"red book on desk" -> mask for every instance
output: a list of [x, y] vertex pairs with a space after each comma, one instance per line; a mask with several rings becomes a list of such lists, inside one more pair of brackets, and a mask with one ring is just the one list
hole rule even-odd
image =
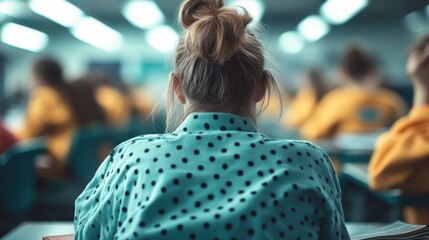
[[74, 235], [72, 234], [70, 234], [68, 235], [53, 236], [49, 236], [43, 237], [43, 240], [72, 240], [74, 239]]

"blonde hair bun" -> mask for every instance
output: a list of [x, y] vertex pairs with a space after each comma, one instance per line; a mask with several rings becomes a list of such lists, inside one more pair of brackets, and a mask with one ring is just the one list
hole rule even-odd
[[186, 0], [181, 7], [179, 14], [179, 21], [182, 27], [187, 29], [184, 36], [185, 43], [188, 50], [204, 60], [222, 65], [234, 56], [238, 49], [242, 40], [245, 35], [245, 29], [252, 19], [248, 12], [244, 10], [240, 12], [233, 8], [224, 7], [224, 0]]

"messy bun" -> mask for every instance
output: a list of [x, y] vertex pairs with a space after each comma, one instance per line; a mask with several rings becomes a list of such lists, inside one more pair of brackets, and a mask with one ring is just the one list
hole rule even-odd
[[222, 65], [234, 56], [247, 26], [253, 20], [245, 9], [241, 14], [236, 9], [224, 7], [223, 0], [186, 0], [182, 6], [179, 15], [180, 23], [187, 31], [185, 34], [186, 47], [192, 52], [204, 60]]
[[[270, 73], [264, 69], [265, 63], [265, 54], [261, 43], [251, 29], [246, 28], [252, 19], [247, 11], [225, 6], [223, 0], [185, 0], [179, 12], [179, 23], [184, 29], [176, 51], [174, 73], [170, 79], [168, 90], [167, 113], [167, 130], [172, 132], [189, 113], [197, 111], [211, 111], [226, 112], [250, 117], [255, 119], [262, 107], [257, 113], [255, 99], [262, 100], [266, 90], [278, 89], [276, 82]], [[179, 86], [187, 101], [186, 111], [175, 104], [175, 86]], [[259, 106], [264, 107], [265, 103]]]

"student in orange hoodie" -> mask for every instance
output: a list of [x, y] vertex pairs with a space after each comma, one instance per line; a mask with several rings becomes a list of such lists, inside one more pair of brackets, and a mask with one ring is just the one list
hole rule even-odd
[[[415, 91], [413, 107], [409, 115], [397, 121], [389, 132], [379, 138], [376, 148], [369, 165], [370, 185], [373, 190], [399, 189], [408, 193], [429, 193], [429, 187], [427, 174], [429, 170], [429, 35], [426, 36], [412, 49], [408, 59], [407, 70]], [[406, 207], [404, 211], [405, 220], [411, 223], [429, 224], [429, 208]]]
[[312, 115], [304, 125], [301, 130], [302, 136], [307, 139], [314, 139], [329, 138], [341, 133], [345, 133], [354, 134], [372, 132], [388, 126], [405, 113], [406, 107], [404, 102], [399, 95], [391, 91], [380, 88], [380, 77], [374, 60], [365, 50], [356, 45], [351, 45], [344, 53], [341, 59], [339, 73], [342, 86], [332, 91], [325, 96]]
[[325, 80], [323, 74], [320, 70], [316, 69], [312, 69], [304, 75], [302, 84], [299, 89], [295, 97], [290, 104], [289, 108], [287, 112], [287, 116], [285, 119], [285, 123], [288, 128], [298, 128], [304, 124], [306, 120], [310, 118], [311, 115], [327, 91]]
[[75, 119], [68, 98], [68, 86], [63, 75], [63, 70], [60, 64], [55, 59], [44, 58], [35, 62], [32, 67], [32, 87], [23, 127], [16, 133], [18, 139], [25, 139], [37, 137], [45, 137], [46, 139], [49, 151], [52, 156], [52, 168], [54, 172], [61, 172], [66, 166], [65, 160], [69, 150], [76, 125]]

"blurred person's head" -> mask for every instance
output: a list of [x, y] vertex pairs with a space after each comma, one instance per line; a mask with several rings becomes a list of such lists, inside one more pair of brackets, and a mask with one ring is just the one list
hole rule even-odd
[[425, 105], [429, 104], [429, 35], [425, 35], [411, 48], [408, 59], [406, 68], [411, 80], [414, 87], [414, 105]]
[[340, 62], [339, 70], [340, 78], [343, 84], [351, 83], [357, 85], [374, 84], [378, 84], [378, 72], [375, 60], [373, 58], [362, 46], [356, 44], [352, 44], [346, 48], [341, 57]]
[[[270, 72], [264, 69], [265, 61], [264, 51], [261, 43], [256, 36], [247, 26], [253, 20], [248, 12], [226, 7], [225, 8], [223, 0], [187, 0], [182, 4], [179, 14], [179, 23], [185, 29], [181, 37], [176, 52], [174, 73], [170, 75], [167, 109], [167, 129], [171, 130], [191, 112], [200, 111], [204, 112], [213, 111], [226, 112], [254, 118], [261, 112], [256, 110], [256, 103], [264, 99], [265, 93], [272, 87], [278, 89], [275, 81]], [[173, 113], [174, 94], [183, 106], [184, 113]]]
[[69, 102], [75, 117], [77, 124], [81, 127], [89, 125], [95, 123], [106, 122], [106, 117], [101, 107], [98, 103], [95, 96], [96, 92], [96, 87], [91, 81], [91, 76], [83, 76], [69, 83], [68, 89], [69, 97]]
[[65, 81], [62, 67], [59, 62], [51, 58], [43, 58], [38, 60], [33, 64], [32, 69], [33, 84], [36, 86], [42, 85], [46, 85], [50, 86], [55, 87], [63, 85]]
[[314, 68], [305, 73], [303, 80], [303, 88], [307, 88], [312, 90], [315, 95], [317, 103], [318, 102], [323, 98], [323, 96], [326, 94], [327, 90], [325, 79], [322, 71], [318, 69]]

